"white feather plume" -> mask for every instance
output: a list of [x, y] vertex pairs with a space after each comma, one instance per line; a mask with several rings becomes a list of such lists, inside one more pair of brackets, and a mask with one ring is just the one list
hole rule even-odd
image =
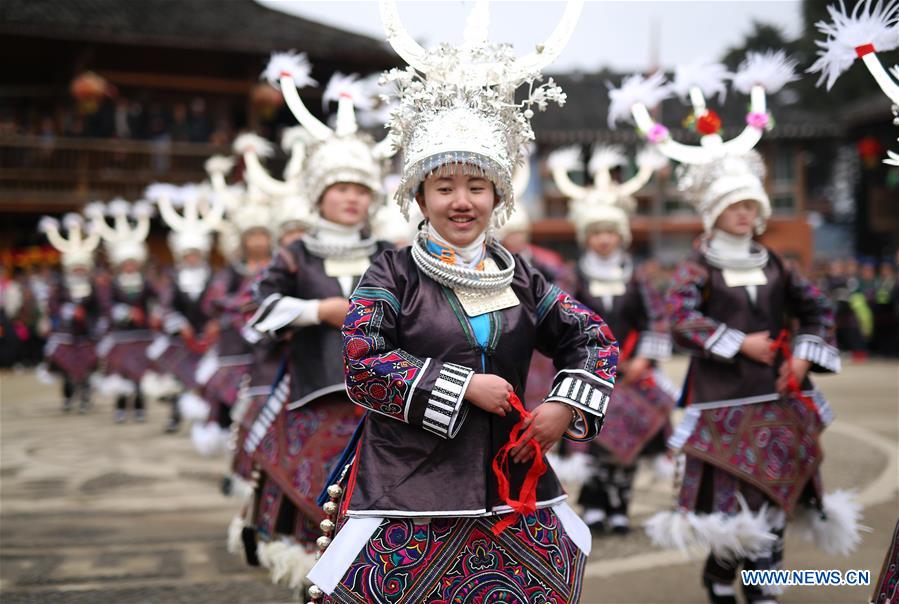
[[631, 109], [635, 104], [640, 103], [651, 109], [670, 96], [672, 91], [662, 72], [657, 72], [647, 78], [639, 74], [635, 74], [625, 78], [619, 88], [610, 87], [609, 92], [610, 101], [608, 123], [610, 127], [614, 128], [617, 122], [623, 121], [627, 122], [632, 121]]
[[145, 200], [139, 200], [132, 204], [131, 215], [135, 218], [148, 218], [153, 216], [154, 212], [153, 206]]
[[40, 220], [38, 224], [38, 228], [39, 232], [43, 233], [47, 233], [49, 231], [54, 230], [58, 231], [60, 227], [60, 222], [56, 218], [49, 216], [43, 216]]
[[316, 81], [311, 78], [311, 65], [306, 54], [293, 51], [286, 52], [273, 52], [271, 57], [261, 77], [274, 86], [279, 87], [280, 78], [284, 75], [290, 75], [293, 79], [296, 88], [318, 85]]
[[233, 168], [236, 162], [234, 158], [220, 155], [214, 155], [205, 161], [204, 168], [207, 174], [228, 174]]
[[877, 52], [886, 52], [899, 47], [899, 0], [889, 0], [885, 3], [881, 0], [864, 0], [856, 5], [851, 14], [847, 12], [845, 5], [842, 1], [837, 5], [832, 5], [827, 8], [832, 21], [819, 21], [815, 25], [819, 32], [825, 35], [826, 39], [816, 41], [818, 48], [818, 59], [807, 71], [811, 73], [821, 73], [816, 85], [826, 82], [826, 89], [830, 89], [841, 74], [847, 70], [857, 58], [856, 48], [863, 45], [872, 44]]
[[573, 146], [556, 150], [551, 153], [547, 160], [547, 164], [551, 171], [560, 169], [569, 171], [582, 168], [581, 159], [581, 149], [577, 146]]
[[274, 152], [272, 143], [257, 134], [251, 132], [247, 132], [238, 136], [234, 141], [232, 147], [235, 153], [242, 155], [251, 151], [256, 153], [260, 157], [271, 157]]
[[755, 52], [749, 52], [733, 77], [733, 87], [745, 94], [749, 94], [753, 86], [761, 85], [769, 95], [777, 92], [790, 82], [798, 80], [800, 76], [796, 73], [797, 61], [788, 57], [783, 50], [773, 51], [769, 50], [763, 53]]
[[559, 481], [569, 487], [574, 486], [581, 486], [590, 478], [593, 472], [593, 457], [585, 453], [578, 452], [564, 456], [559, 455], [554, 452], [551, 452], [546, 455], [547, 460], [550, 464]]
[[131, 204], [127, 201], [121, 198], [116, 198], [109, 202], [106, 207], [106, 212], [108, 216], [130, 216], [131, 212]]
[[312, 139], [307, 130], [301, 126], [295, 126], [293, 127], [287, 128], [282, 132], [281, 141], [281, 147], [285, 152], [289, 153], [296, 144], [305, 144], [311, 141]]
[[294, 588], [302, 586], [306, 576], [316, 562], [315, 555], [308, 552], [300, 545], [279, 540], [267, 543], [259, 543], [258, 552], [260, 563], [270, 570], [272, 581], [277, 584], [282, 584]]
[[671, 87], [672, 91], [684, 100], [688, 98], [689, 92], [692, 87], [698, 87], [707, 99], [717, 94], [719, 102], [723, 103], [726, 99], [727, 87], [726, 82], [731, 76], [724, 64], [700, 60], [688, 64], [675, 66], [674, 77]]
[[610, 145], [602, 145], [595, 147], [588, 164], [588, 171], [593, 174], [600, 170], [610, 170], [615, 167], [627, 165], [628, 161], [621, 147]]
[[82, 217], [76, 213], [68, 213], [63, 216], [62, 222], [63, 226], [68, 230], [83, 229], [84, 225], [84, 221]]
[[323, 108], [326, 108], [329, 102], [338, 102], [341, 97], [348, 97], [352, 100], [354, 107], [358, 109], [369, 110], [374, 107], [374, 95], [372, 90], [366, 86], [368, 80], [360, 80], [359, 74], [351, 74], [347, 75], [336, 71], [329, 81], [323, 93], [322, 98]]
[[146, 188], [144, 192], [144, 197], [149, 200], [155, 202], [162, 198], [168, 198], [169, 200], [173, 200], [179, 195], [179, 187], [175, 185], [167, 183], [153, 183]]
[[106, 213], [106, 208], [104, 203], [100, 201], [94, 201], [89, 203], [83, 208], [82, 212], [86, 217], [94, 219], [99, 219], [104, 217]]

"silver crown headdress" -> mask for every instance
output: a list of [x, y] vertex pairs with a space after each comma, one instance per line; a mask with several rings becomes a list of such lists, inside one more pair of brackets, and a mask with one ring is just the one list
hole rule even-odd
[[[144, 200], [132, 203], [120, 198], [116, 198], [108, 203], [94, 202], [84, 207], [84, 213], [91, 221], [91, 225], [102, 237], [109, 261], [115, 266], [129, 260], [142, 264], [146, 262], [148, 253], [145, 241], [149, 233], [152, 206]], [[107, 217], [112, 218], [112, 225], [107, 221]]]
[[175, 257], [181, 259], [188, 251], [199, 251], [204, 257], [209, 254], [212, 243], [212, 235], [223, 218], [225, 206], [224, 200], [214, 194], [211, 188], [192, 185], [178, 186], [162, 183], [154, 183], [145, 190], [147, 200], [157, 205], [161, 217], [171, 230], [168, 237], [169, 247]]
[[[761, 208], [755, 231], [762, 233], [771, 214], [770, 201], [763, 187], [764, 166], [753, 149], [771, 124], [766, 96], [777, 92], [786, 84], [799, 78], [795, 73], [796, 63], [781, 51], [749, 52], [735, 74], [730, 74], [719, 64], [697, 64], [676, 70], [674, 83], [668, 84], [661, 72], [647, 78], [636, 74], [625, 79], [620, 88], [610, 90], [609, 124], [631, 118], [643, 136], [667, 157], [686, 165], [678, 167], [679, 189], [696, 208], [702, 217], [705, 230], [710, 231], [718, 216], [729, 205], [743, 199], [755, 199]], [[693, 109], [692, 122], [701, 137], [699, 145], [688, 145], [674, 140], [668, 128], [651, 118], [649, 109], [677, 91], [687, 94]], [[750, 96], [750, 106], [743, 130], [735, 137], [726, 141], [721, 136], [722, 124], [719, 116], [706, 106], [706, 96], [713, 93], [723, 94], [724, 81], [729, 77], [734, 89]], [[714, 187], [708, 186], [717, 178], [722, 180]]]
[[274, 52], [262, 76], [274, 86], [279, 87], [287, 105], [297, 120], [309, 134], [302, 167], [303, 193], [312, 203], [317, 203], [327, 187], [339, 182], [357, 183], [370, 188], [378, 200], [381, 196], [382, 161], [396, 153], [392, 143], [387, 139], [376, 145], [369, 135], [359, 132], [355, 114], [355, 105], [368, 103], [368, 91], [354, 77], [337, 74], [326, 90], [325, 101], [332, 98], [338, 101], [335, 128], [331, 128], [310, 113], [299, 96], [298, 89], [316, 83], [310, 76], [311, 67], [305, 54]]
[[214, 156], [207, 161], [205, 166], [213, 194], [223, 203], [227, 221], [221, 220], [216, 228], [223, 236], [227, 231], [230, 237], [235, 231], [238, 239], [246, 232], [255, 229], [263, 229], [273, 233], [275, 226], [273, 216], [272, 197], [260, 188], [248, 180], [244, 184], [227, 185], [226, 176], [234, 166], [235, 159], [219, 156]]
[[[885, 52], [899, 48], [899, 0], [891, 0], [884, 4], [883, 0], [864, 0], [857, 4], [850, 15], [841, 0], [839, 6], [828, 6], [831, 22], [819, 21], [816, 25], [817, 29], [827, 36], [825, 40], [815, 42], [819, 46], [818, 59], [807, 71], [813, 73], [819, 71], [821, 75], [816, 85], [826, 83], [828, 91], [841, 74], [850, 68], [855, 59], [860, 58], [884, 93], [893, 102], [894, 125], [899, 125], [899, 65], [894, 65], [889, 73], [878, 59], [877, 52]], [[899, 167], [899, 153], [890, 151], [884, 163]]]
[[[99, 232], [90, 228], [79, 214], [69, 213], [63, 217], [62, 223], [53, 217], [45, 216], [40, 220], [38, 228], [47, 238], [50, 243], [62, 256], [61, 261], [64, 268], [71, 269], [77, 267], [90, 268], [94, 265], [93, 254], [102, 239]], [[66, 231], [66, 237], [61, 232], [61, 225]]]
[[[407, 69], [391, 69], [382, 78], [383, 83], [392, 84], [398, 105], [393, 109], [388, 125], [392, 139], [403, 149], [403, 179], [395, 195], [405, 214], [421, 182], [436, 169], [447, 166], [452, 170], [483, 175], [492, 181], [501, 200], [494, 214], [495, 225], [500, 226], [511, 214], [514, 202], [512, 171], [521, 161], [526, 145], [535, 138], [530, 123], [535, 108], [543, 111], [549, 102], [564, 104], [565, 95], [552, 79], [541, 85], [534, 85], [541, 77], [541, 70], [558, 56], [570, 37], [578, 20], [583, 2], [570, 0], [560, 21], [548, 39], [524, 57], [516, 57], [510, 45], [487, 41], [488, 6], [486, 0], [478, 0], [469, 17], [462, 46], [442, 44], [429, 51], [417, 43], [402, 26], [394, 0], [381, 0], [381, 16], [389, 43], [408, 64]], [[529, 92], [520, 103], [515, 100], [515, 91], [524, 84], [529, 84]]]
[[650, 181], [653, 173], [667, 165], [667, 159], [652, 148], [642, 150], [637, 157], [638, 170], [635, 175], [623, 182], [616, 182], [610, 173], [614, 168], [627, 165], [629, 161], [621, 148], [616, 146], [598, 146], [594, 151], [588, 164], [588, 170], [593, 178], [593, 185], [580, 186], [570, 179], [569, 172], [581, 166], [580, 149], [576, 147], [555, 151], [547, 159], [555, 184], [562, 193], [571, 200], [569, 207], [569, 219], [575, 226], [579, 242], [583, 243], [591, 226], [601, 224], [611, 225], [621, 236], [625, 247], [629, 245], [631, 240], [629, 217], [636, 207], [635, 194]]

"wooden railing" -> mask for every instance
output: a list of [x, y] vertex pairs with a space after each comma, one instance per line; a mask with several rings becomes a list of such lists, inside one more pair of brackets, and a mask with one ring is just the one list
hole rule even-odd
[[205, 179], [204, 163], [213, 153], [228, 154], [230, 148], [206, 144], [99, 139], [43, 137], [39, 136], [3, 135], [0, 139], [0, 211], [41, 212], [57, 212], [75, 208], [92, 200], [107, 200], [120, 196], [130, 199], [138, 199], [148, 184], [159, 181], [178, 183], [195, 182]]

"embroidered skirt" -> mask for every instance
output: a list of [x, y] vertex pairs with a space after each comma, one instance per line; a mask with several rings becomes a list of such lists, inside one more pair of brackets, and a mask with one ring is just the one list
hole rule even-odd
[[411, 519], [384, 519], [369, 539], [325, 602], [361, 604], [419, 604], [425, 602], [447, 604], [524, 604], [537, 603], [556, 604], [575, 603], [579, 601], [586, 557], [565, 532], [559, 517], [551, 507], [523, 516], [497, 537], [491, 531], [497, 517], [477, 518], [434, 518], [422, 523]]
[[96, 370], [98, 364], [95, 342], [87, 339], [75, 339], [65, 334], [60, 335], [54, 334], [48, 340], [45, 352], [47, 362], [51, 370], [61, 373], [77, 384], [83, 382]]
[[[153, 343], [148, 351], [151, 361], [151, 368], [159, 374], [170, 374], [182, 384], [185, 389], [193, 389], [196, 385], [195, 377], [197, 366], [202, 355], [189, 349], [182, 339], [177, 337], [171, 337], [165, 338], [163, 335], [164, 340], [160, 340], [161, 344]], [[152, 350], [158, 346], [159, 350]]]
[[758, 490], [791, 515], [799, 501], [807, 495], [822, 494], [818, 470], [824, 456], [818, 441], [823, 426], [818, 414], [796, 399], [744, 405], [702, 411], [697, 423], [683, 448], [687, 461], [679, 497], [679, 505], [686, 510], [733, 513], [738, 511], [736, 494], [745, 490], [744, 484]]
[[106, 375], [117, 375], [138, 384], [150, 365], [150, 360], [147, 356], [147, 349], [153, 341], [153, 334], [149, 331], [139, 330], [141, 331], [131, 331], [113, 332], [103, 338], [98, 347], [99, 355], [103, 360]]
[[663, 389], [656, 384], [652, 378], [648, 378], [631, 385], [616, 385], [611, 396], [602, 430], [591, 445], [598, 447], [610, 455], [617, 464], [626, 466], [634, 463], [637, 457], [652, 440], [660, 433], [667, 437], [670, 430], [670, 414], [675, 404], [674, 399]]

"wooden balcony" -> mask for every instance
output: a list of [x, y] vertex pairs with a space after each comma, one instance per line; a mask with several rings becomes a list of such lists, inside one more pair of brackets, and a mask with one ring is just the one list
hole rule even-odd
[[179, 183], [205, 180], [204, 162], [213, 154], [229, 154], [230, 148], [212, 145], [163, 141], [144, 141], [0, 135], [0, 212], [55, 213], [77, 209], [85, 203], [96, 199], [108, 200], [118, 196], [133, 200], [138, 199], [149, 184], [160, 181]]

